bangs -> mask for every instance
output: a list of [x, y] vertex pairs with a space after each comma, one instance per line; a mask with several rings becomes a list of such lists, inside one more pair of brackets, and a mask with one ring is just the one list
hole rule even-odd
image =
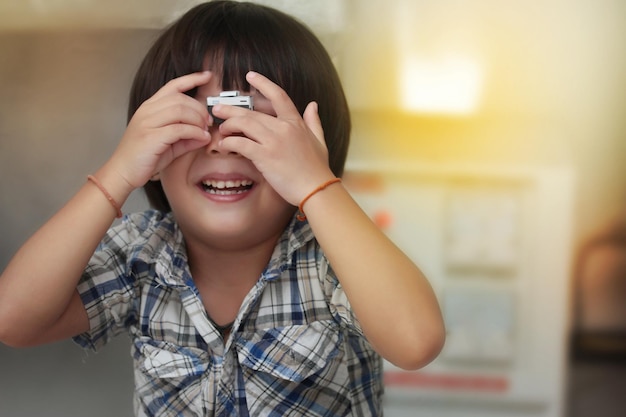
[[[171, 52], [175, 78], [189, 73], [208, 69], [221, 78], [221, 86], [223, 90], [249, 91], [250, 87], [245, 78], [246, 73], [252, 70], [262, 74], [283, 88], [290, 96], [302, 113], [307, 103], [315, 98], [306, 96], [304, 86], [311, 70], [312, 65], [303, 65], [302, 58], [303, 51], [315, 50], [319, 45], [312, 46], [318, 39], [310, 37], [307, 29], [287, 15], [258, 5], [249, 5], [245, 3], [215, 2], [206, 4], [204, 13], [191, 14], [177, 25], [173, 34], [172, 45], [187, 45], [182, 48], [172, 48]], [[300, 74], [299, 80], [295, 80], [291, 74]], [[212, 8], [221, 8], [220, 13], [216, 13]], [[190, 91], [189, 95], [194, 95], [196, 91]]]

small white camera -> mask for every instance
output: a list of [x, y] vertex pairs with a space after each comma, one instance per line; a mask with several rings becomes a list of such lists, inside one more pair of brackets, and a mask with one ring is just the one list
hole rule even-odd
[[249, 96], [243, 96], [239, 95], [239, 91], [222, 91], [219, 96], [207, 97], [207, 107], [210, 114], [213, 118], [214, 124], [219, 125], [225, 120], [217, 118], [213, 115], [212, 110], [213, 106], [220, 104], [224, 104], [246, 108], [250, 110], [254, 110], [253, 103], [253, 97]]

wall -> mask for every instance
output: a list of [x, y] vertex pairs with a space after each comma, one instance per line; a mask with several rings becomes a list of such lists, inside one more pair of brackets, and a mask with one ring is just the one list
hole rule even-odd
[[[139, 60], [156, 33], [151, 30], [119, 30], [111, 31], [0, 32], [0, 177], [0, 225], [2, 232], [0, 239], [0, 270], [4, 267], [23, 241], [62, 205], [86, 179], [86, 175], [97, 169], [113, 151], [125, 128], [128, 91]], [[132, 370], [128, 338], [121, 337], [97, 355], [84, 353], [70, 341], [17, 351], [0, 344], [0, 415], [8, 417], [29, 416], [84, 416], [87, 408], [90, 416], [132, 415]], [[137, 192], [126, 205], [125, 210], [133, 210], [145, 206], [144, 198]]]
[[154, 35], [152, 31], [126, 30], [103, 32], [17, 32], [0, 34], [0, 92], [0, 174], [3, 178], [0, 205], [3, 235], [0, 241], [0, 265], [4, 266], [21, 242], [69, 198], [85, 179], [86, 175], [99, 167], [113, 151], [125, 128], [127, 97], [132, 77], [144, 50]]
[[[563, 166], [572, 168], [577, 176], [575, 243], [623, 212], [626, 201], [626, 67], [626, 2], [615, 0], [594, 2], [487, 0], [476, 2], [413, 0], [396, 0], [392, 2], [371, 2], [365, 7], [353, 3], [350, 15], [355, 23], [349, 26], [344, 44], [342, 67], [345, 85], [354, 110], [355, 132], [351, 156], [360, 160], [398, 159], [458, 164], [474, 163], [496, 166]], [[469, 68], [456, 65], [469, 61], [480, 70], [480, 92], [477, 105], [472, 111], [462, 115], [408, 111], [402, 108], [401, 98], [407, 87], [400, 80], [407, 55], [434, 72], [441, 69], [464, 74]], [[436, 82], [441, 74], [431, 74], [431, 81]], [[424, 77], [423, 73], [415, 71], [413, 77]]]

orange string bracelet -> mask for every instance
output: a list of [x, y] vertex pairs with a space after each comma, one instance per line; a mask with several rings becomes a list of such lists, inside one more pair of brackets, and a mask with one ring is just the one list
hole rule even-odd
[[342, 180], [339, 178], [334, 178], [328, 181], [327, 181], [316, 188], [304, 198], [301, 202], [298, 207], [299, 208], [299, 212], [296, 217], [300, 221], [306, 220], [306, 216], [303, 209], [304, 204], [316, 193], [323, 190], [329, 186]]
[[99, 180], [92, 175], [87, 176], [88, 181], [90, 181], [103, 193], [106, 198], [116, 211], [116, 217], [120, 219], [123, 215], [120, 206], [104, 187], [99, 181]]

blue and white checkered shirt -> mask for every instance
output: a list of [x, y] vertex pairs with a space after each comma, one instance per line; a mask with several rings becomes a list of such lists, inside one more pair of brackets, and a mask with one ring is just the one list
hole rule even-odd
[[171, 216], [153, 210], [128, 216], [109, 231], [91, 260], [78, 287], [90, 319], [90, 331], [74, 338], [81, 346], [96, 350], [118, 333], [126, 330], [132, 337], [135, 380], [135, 413], [140, 416], [382, 416], [382, 361], [366, 340], [339, 283], [306, 222], [292, 221], [281, 237], [263, 274], [244, 300], [226, 343], [208, 317], [190, 274], [182, 234]]

